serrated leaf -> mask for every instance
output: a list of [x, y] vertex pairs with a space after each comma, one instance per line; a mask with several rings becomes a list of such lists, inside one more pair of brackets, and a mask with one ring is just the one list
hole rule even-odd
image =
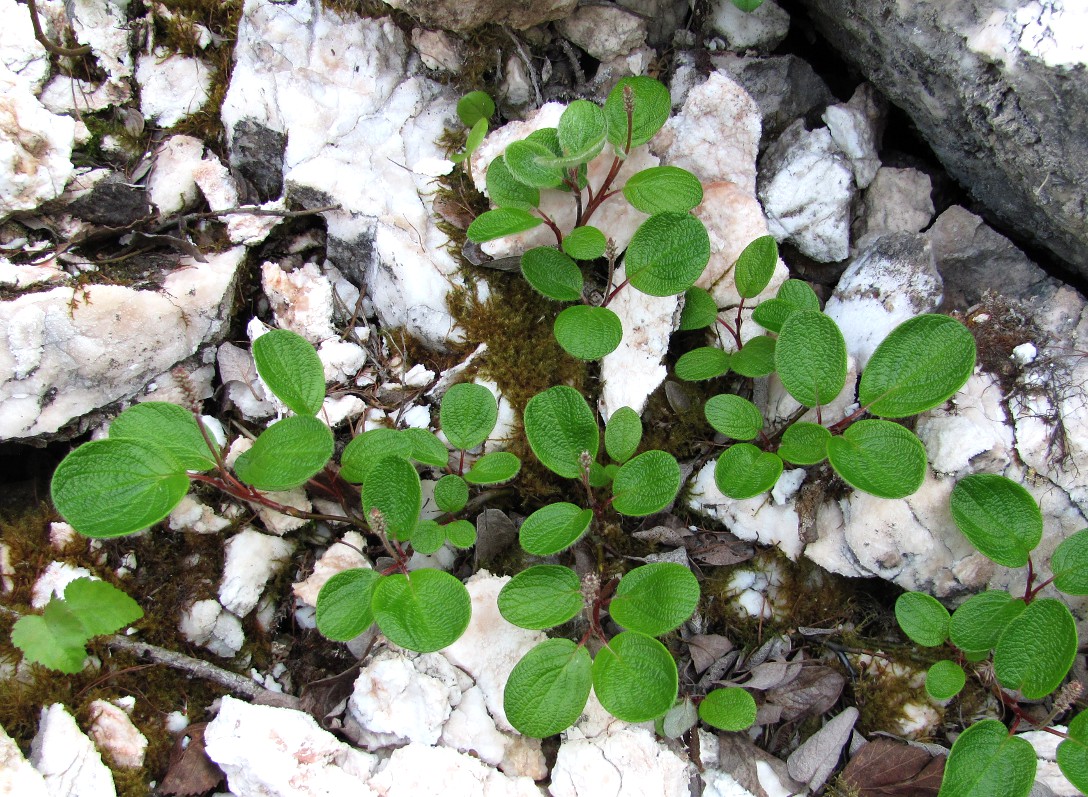
[[758, 408], [751, 401], [732, 394], [720, 394], [709, 398], [704, 407], [704, 414], [707, 420], [714, 429], [729, 438], [741, 441], [749, 441], [758, 436], [763, 426], [763, 418]]
[[731, 355], [730, 364], [731, 369], [742, 376], [755, 378], [769, 375], [775, 371], [775, 355], [777, 340], [768, 336], [757, 336], [746, 342], [741, 349]]
[[395, 456], [385, 456], [380, 459], [369, 472], [362, 493], [362, 506], [368, 516], [374, 508], [381, 512], [389, 535], [395, 539], [409, 539], [416, 525], [422, 505], [422, 496], [420, 479], [413, 465], [405, 459]]
[[719, 457], [715, 466], [714, 477], [718, 489], [725, 495], [736, 500], [743, 500], [757, 496], [773, 488], [781, 475], [783, 464], [781, 458], [772, 453], [766, 453], [750, 443], [738, 443], [731, 446]]
[[1040, 699], [1048, 695], [1060, 685], [1069, 671], [1075, 658], [1078, 644], [1075, 620], [1063, 602], [1054, 599], [1044, 598], [1034, 600], [1007, 625], [994, 650], [994, 669], [999, 682], [1007, 688], [1020, 691], [1028, 700]]
[[173, 456], [155, 446], [139, 440], [110, 438], [86, 443], [68, 454], [56, 469], [51, 482], [51, 494], [54, 507], [79, 533], [89, 537], [106, 538], [130, 534], [153, 525], [167, 516], [188, 492], [189, 480], [184, 468]]
[[534, 512], [522, 523], [519, 533], [519, 541], [522, 548], [532, 555], [545, 556], [557, 553], [569, 547], [585, 533], [593, 518], [592, 510], [581, 508], [566, 501], [547, 505]]
[[915, 415], [940, 405], [960, 389], [974, 371], [976, 348], [973, 336], [963, 324], [947, 316], [925, 314], [914, 317], [896, 327], [875, 350], [864, 370], [859, 385], [859, 402], [873, 414], [881, 417], [898, 418]]
[[23, 616], [16, 621], [11, 631], [11, 643], [22, 651], [25, 659], [64, 673], [73, 674], [79, 673], [87, 656], [85, 645], [87, 640], [80, 622], [61, 601], [53, 600], [46, 607], [43, 616], [31, 615]]
[[555, 339], [568, 354], [586, 361], [598, 360], [616, 350], [622, 340], [623, 332], [621, 321], [613, 311], [607, 308], [585, 305], [574, 305], [563, 310], [556, 317], [553, 328]]
[[571, 726], [578, 718], [585, 707], [592, 683], [592, 662], [589, 654], [584, 648], [567, 639], [549, 639], [533, 648], [517, 663], [511, 672], [504, 690], [504, 711], [510, 723], [523, 735], [535, 738], [543, 738], [560, 732]]
[[498, 416], [498, 408], [496, 396], [486, 387], [472, 383], [459, 383], [451, 387], [442, 398], [440, 409], [440, 419], [442, 430], [452, 446], [459, 449], [471, 449], [483, 443], [494, 429]]
[[824, 460], [827, 456], [827, 443], [833, 437], [827, 428], [818, 424], [806, 422], [796, 422], [789, 427], [784, 432], [777, 452], [782, 459], [796, 465], [807, 466], [816, 464]]
[[735, 282], [737, 290], [741, 297], [748, 299], [758, 296], [767, 286], [774, 273], [778, 260], [777, 244], [773, 236], [767, 235], [756, 238], [750, 242], [741, 253], [735, 265]]
[[459, 118], [466, 127], [471, 127], [482, 119], [490, 119], [495, 113], [496, 109], [493, 99], [484, 91], [472, 91], [463, 96], [458, 102], [456, 111]]
[[363, 633], [375, 621], [371, 606], [371, 600], [376, 586], [381, 577], [377, 571], [369, 568], [352, 568], [335, 574], [323, 585], [318, 595], [316, 606], [316, 623], [319, 632], [328, 639], [336, 641], [348, 641]]
[[957, 738], [949, 754], [938, 797], [1026, 797], [1031, 790], [1037, 765], [1036, 755], [1031, 744], [1025, 740], [1009, 734], [1007, 728], [999, 720], [986, 719], [972, 725]]
[[432, 432], [426, 429], [418, 428], [407, 428], [400, 431], [400, 435], [410, 441], [412, 446], [410, 457], [418, 462], [435, 467], [443, 468], [448, 465], [449, 457], [449, 451], [439, 438]]
[[365, 483], [370, 470], [385, 456], [396, 456], [407, 460], [412, 456], [414, 449], [413, 440], [401, 430], [386, 429], [373, 429], [357, 436], [348, 443], [341, 455], [341, 467], [340, 476], [349, 482], [358, 484]]
[[521, 257], [521, 269], [524, 277], [535, 290], [553, 300], [570, 302], [579, 300], [582, 295], [584, 281], [581, 271], [575, 262], [567, 255], [551, 247], [536, 247], [525, 252]]
[[1059, 590], [1070, 595], [1088, 595], [1088, 529], [1083, 529], [1062, 541], [1053, 554], [1050, 565], [1054, 580], [1054, 586]]
[[1057, 762], [1063, 774], [1074, 786], [1082, 792], [1088, 792], [1088, 712], [1081, 712], [1069, 722], [1067, 731], [1068, 737], [1060, 743], [1057, 749]]
[[900, 627], [907, 636], [917, 644], [926, 647], [934, 647], [942, 645], [948, 638], [950, 616], [946, 608], [930, 595], [918, 592], [908, 592], [898, 597], [895, 606], [895, 616]]
[[660, 450], [649, 450], [622, 464], [613, 481], [613, 496], [612, 507], [621, 514], [628, 516], [646, 516], [662, 510], [674, 500], [679, 491], [682, 478], [679, 465], [671, 454]]
[[325, 395], [324, 369], [314, 347], [300, 335], [285, 329], [274, 329], [260, 336], [252, 343], [252, 354], [259, 375], [277, 397], [296, 414], [314, 416], [320, 411]]
[[703, 288], [691, 287], [685, 293], [685, 301], [680, 320], [679, 329], [683, 331], [702, 329], [715, 323], [718, 310], [716, 302], [711, 294]]
[[724, 375], [730, 368], [731, 358], [730, 354], [717, 347], [704, 346], [694, 349], [682, 355], [675, 364], [674, 371], [677, 378], [686, 381], [700, 381], [714, 378]]
[[279, 420], [263, 431], [254, 442], [253, 446], [239, 456], [234, 465], [234, 471], [240, 480], [260, 490], [275, 491], [289, 490], [302, 485], [322, 469], [332, 456], [334, 447], [333, 434], [327, 425], [312, 416], [298, 415]]
[[958, 528], [979, 551], [998, 564], [1014, 568], [1026, 566], [1030, 552], [1040, 543], [1043, 530], [1043, 520], [1037, 504], [1024, 487], [1005, 477], [995, 474], [973, 474], [958, 481], [951, 493], [950, 507], [953, 518]]
[[621, 407], [612, 413], [606, 425], [604, 438], [606, 451], [613, 460], [622, 464], [633, 456], [641, 441], [643, 432], [641, 420], [637, 412], [629, 407]]
[[915, 493], [924, 481], [927, 465], [925, 448], [915, 434], [899, 425], [889, 421], [868, 419], [856, 422], [846, 429], [842, 436], [833, 436], [827, 442], [828, 459], [837, 474], [853, 487], [883, 498], [902, 498]]
[[[609, 94], [604, 107], [608, 128], [608, 139], [619, 152], [625, 152], [650, 140], [663, 126], [671, 111], [671, 100], [667, 87], [650, 77], [635, 76], [622, 78]], [[630, 125], [625, 105], [624, 90], [627, 85], [631, 87], [633, 104]]]
[[465, 480], [471, 484], [480, 485], [487, 485], [498, 484], [514, 478], [520, 470], [521, 464], [520, 459], [512, 453], [499, 451], [486, 454], [478, 459], [464, 476]]
[[471, 602], [468, 591], [456, 577], [439, 570], [424, 568], [405, 574], [395, 574], [382, 578], [374, 589], [371, 605], [376, 621], [383, 634], [393, 643], [407, 649], [422, 653], [434, 652], [455, 642], [464, 632], [470, 620]]
[[528, 186], [539, 188], [553, 188], [559, 186], [565, 178], [564, 168], [556, 165], [547, 165], [553, 163], [561, 156], [539, 141], [527, 139], [511, 143], [504, 152], [504, 159], [508, 169], [514, 178]]
[[597, 654], [592, 667], [593, 690], [604, 708], [617, 718], [629, 722], [643, 722], [661, 716], [675, 703], [678, 689], [678, 675], [675, 662], [666, 648], [657, 640], [635, 631], [624, 631], [613, 638]]
[[584, 225], [575, 228], [563, 237], [562, 246], [565, 253], [577, 260], [593, 260], [604, 255], [607, 245], [607, 241], [604, 233], [596, 227]]
[[535, 216], [524, 210], [514, 207], [501, 207], [483, 213], [471, 222], [466, 231], [466, 238], [475, 243], [482, 243], [529, 230], [539, 226], [543, 221], [540, 217]]
[[950, 660], [941, 660], [933, 664], [927, 671], [925, 685], [927, 693], [936, 700], [942, 701], [949, 700], [960, 692], [965, 686], [966, 678], [963, 668], [955, 662]]
[[533, 208], [539, 206], [540, 200], [539, 190], [534, 187], [528, 186], [515, 179], [507, 167], [503, 158], [497, 157], [492, 160], [487, 170], [485, 179], [487, 193], [493, 204], [500, 208], [511, 208], [528, 212]]
[[949, 623], [949, 636], [953, 644], [963, 651], [970, 653], [988, 653], [993, 648], [1009, 623], [1027, 607], [1023, 600], [1015, 599], [1005, 591], [991, 590], [972, 596], [955, 610]]
[[435, 521], [430, 519], [420, 519], [411, 535], [411, 544], [414, 551], [424, 555], [429, 555], [438, 551], [444, 544], [446, 540], [446, 528]]
[[623, 188], [624, 195], [630, 204], [638, 210], [648, 214], [667, 212], [685, 213], [701, 204], [703, 197], [703, 188], [697, 177], [687, 170], [673, 166], [658, 166], [642, 170], [629, 178]]
[[734, 732], [746, 730], [755, 722], [757, 710], [755, 700], [747, 690], [739, 687], [728, 687], [711, 691], [699, 705], [699, 715], [702, 720], [712, 726], [721, 730]]
[[808, 407], [824, 406], [836, 398], [845, 385], [847, 370], [847, 353], [845, 341], [839, 328], [830, 317], [815, 311], [799, 311], [790, 315], [782, 326], [775, 349], [775, 369], [788, 393], [800, 403]]
[[580, 478], [582, 470], [581, 463], [582, 452], [588, 452], [590, 460], [595, 460], [599, 449], [599, 433], [595, 415], [579, 392], [565, 385], [557, 385], [535, 396], [527, 403], [523, 416], [524, 427], [529, 444], [536, 457], [550, 470], [566, 478]]
[[459, 549], [467, 549], [475, 545], [477, 537], [475, 526], [470, 521], [461, 519], [453, 521], [442, 527], [446, 537], [453, 546]]
[[568, 567], [556, 565], [537, 565], [529, 568], [514, 576], [500, 591], [497, 600], [498, 610], [508, 622], [526, 629], [541, 630], [559, 625], [571, 619], [583, 608], [584, 603], [579, 576]]
[[673, 562], [656, 562], [636, 567], [622, 577], [609, 606], [609, 615], [622, 627], [651, 636], [660, 636], [676, 628], [690, 618], [698, 605], [700, 590], [698, 581], [688, 568]]
[[604, 112], [600, 106], [586, 100], [574, 100], [564, 109], [557, 126], [558, 139], [565, 159], [564, 166], [568, 168], [591, 160], [601, 152], [606, 141], [607, 124]]
[[467, 503], [469, 495], [469, 487], [463, 478], [455, 474], [449, 474], [444, 476], [436, 482], [433, 491], [435, 503], [442, 511], [452, 513], [459, 512]]
[[624, 259], [627, 278], [632, 286], [648, 295], [662, 297], [682, 293], [692, 286], [702, 273], [709, 260], [710, 242], [706, 228], [700, 220], [687, 213], [666, 212], [652, 215], [641, 224], [630, 241]]
[[148, 444], [166, 449], [185, 470], [199, 472], [209, 470], [217, 465], [192, 412], [178, 405], [165, 402], [144, 402], [125, 410], [110, 424], [109, 438], [127, 438], [141, 440]]
[[107, 582], [83, 577], [74, 580], [66, 586], [64, 593], [64, 601], [68, 608], [79, 620], [83, 626], [87, 638], [114, 633], [120, 629], [142, 618], [144, 614], [137, 602], [124, 592]]

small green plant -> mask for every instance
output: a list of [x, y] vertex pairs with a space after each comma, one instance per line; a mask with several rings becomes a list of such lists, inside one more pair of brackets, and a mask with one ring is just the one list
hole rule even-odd
[[496, 112], [495, 104], [491, 97], [483, 91], [474, 91], [467, 94], [459, 100], [457, 107], [458, 117], [469, 130], [464, 151], [450, 155], [450, 160], [456, 164], [465, 163], [465, 169], [469, 166], [472, 156], [486, 137], [489, 127], [489, 120]]
[[110, 634], [142, 618], [143, 612], [137, 603], [125, 593], [106, 582], [83, 577], [74, 580], [66, 586], [63, 599], [52, 597], [40, 615], [26, 615], [16, 620], [11, 633], [12, 643], [22, 651], [25, 659], [64, 673], [75, 674], [82, 670], [87, 655], [86, 644], [95, 637]]
[[[942, 797], [1023, 797], [1029, 793], [1035, 778], [1036, 756], [1031, 744], [1013, 734], [1023, 722], [1066, 737], [1058, 748], [1057, 761], [1063, 773], [1079, 789], [1088, 791], [1088, 711], [1075, 716], [1064, 734], [1048, 726], [1081, 696], [1079, 683], [1060, 688], [1071, 668], [1079, 648], [1075, 620], [1062, 600], [1038, 597], [1048, 584], [1068, 595], [1088, 595], [1088, 528], [1064, 540], [1052, 554], [1050, 579], [1041, 580], [1030, 555], [1042, 538], [1044, 519], [1026, 488], [998, 474], [976, 474], [959, 481], [951, 494], [951, 512], [957, 527], [981, 553], [1003, 567], [1027, 567], [1027, 583], [1022, 597], [993, 589], [971, 597], [951, 614], [932, 596], [917, 592], [904, 593], [896, 602], [895, 613], [902, 631], [920, 646], [937, 647], [952, 642], [958, 658], [938, 661], [927, 672], [926, 689], [935, 700], [949, 700], [966, 685], [966, 668], [974, 670], [987, 684], [992, 672], [994, 692], [1014, 719], [1010, 728], [995, 719], [983, 720], [966, 729], [952, 745], [940, 791]], [[1020, 700], [1038, 701], [1058, 691], [1049, 714], [1040, 722], [1020, 708]]]

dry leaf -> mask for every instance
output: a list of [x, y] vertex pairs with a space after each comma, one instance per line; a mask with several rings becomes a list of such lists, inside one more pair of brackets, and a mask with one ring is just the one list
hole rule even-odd
[[841, 776], [843, 782], [856, 791], [860, 797], [935, 797], [939, 790], [946, 760], [945, 756], [934, 756], [918, 747], [885, 739], [876, 739], [863, 746], [847, 765]]
[[695, 635], [688, 640], [689, 651], [696, 673], [701, 674], [717, 661], [733, 650], [733, 644], [727, 637], [715, 634], [709, 635]]
[[844, 677], [834, 669], [822, 665], [804, 666], [801, 673], [794, 681], [766, 692], [767, 702], [782, 707], [782, 720], [791, 721], [807, 716], [819, 715], [829, 711], [838, 699], [845, 683]]
[[217, 787], [224, 778], [224, 774], [205, 752], [204, 732], [208, 723], [198, 723], [189, 726], [177, 739], [171, 754], [168, 770], [158, 789], [159, 793], [170, 795], [192, 795], [203, 794]]
[[500, 509], [485, 509], [476, 519], [477, 538], [474, 555], [477, 569], [503, 554], [516, 543], [518, 536], [517, 528], [511, 519]]
[[703, 535], [686, 538], [683, 543], [687, 548], [689, 556], [698, 563], [714, 566], [725, 566], [735, 564], [749, 560], [754, 556], [754, 548], [751, 544], [738, 540], [720, 539]]
[[849, 707], [826, 723], [821, 729], [806, 740], [787, 758], [787, 768], [791, 777], [806, 784], [814, 791], [819, 790], [837, 766], [842, 751], [852, 733], [854, 725], [859, 715], [857, 708]]
[[336, 675], [312, 682], [303, 687], [299, 700], [299, 709], [310, 714], [325, 728], [329, 728], [328, 719], [337, 715], [343, 710], [343, 706], [351, 695], [363, 661], [359, 661], [346, 670]]

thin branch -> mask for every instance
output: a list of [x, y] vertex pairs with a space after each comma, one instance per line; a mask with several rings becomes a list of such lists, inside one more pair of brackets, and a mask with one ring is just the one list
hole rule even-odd
[[30, 14], [35, 39], [51, 54], [62, 57], [81, 57], [91, 53], [91, 45], [85, 45], [74, 48], [63, 47], [52, 42], [45, 34], [41, 26], [35, 0], [27, 0], [27, 4]]

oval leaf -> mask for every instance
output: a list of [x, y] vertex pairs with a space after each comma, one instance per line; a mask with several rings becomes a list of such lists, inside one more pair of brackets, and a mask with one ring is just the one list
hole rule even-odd
[[452, 644], [463, 634], [470, 620], [471, 602], [468, 591], [460, 581], [450, 574], [434, 569], [418, 569], [406, 575], [396, 574], [382, 578], [374, 589], [371, 605], [377, 623], [382, 632], [391, 642], [407, 649], [422, 653], [433, 652]]
[[763, 426], [763, 418], [758, 408], [751, 402], [739, 396], [728, 394], [722, 394], [711, 397], [704, 407], [704, 413], [707, 420], [714, 429], [729, 438], [742, 441], [749, 441], [758, 436]]
[[336, 641], [348, 641], [363, 633], [375, 621], [371, 608], [371, 600], [375, 587], [381, 576], [377, 571], [369, 568], [353, 568], [335, 574], [323, 585], [318, 595], [316, 609], [316, 621], [319, 632], [328, 639]]
[[1088, 792], [1088, 712], [1081, 712], [1070, 722], [1067, 729], [1068, 737], [1059, 744], [1057, 751], [1057, 762], [1063, 774], [1074, 786], [1082, 792]]
[[584, 305], [575, 305], [560, 312], [555, 320], [553, 330], [556, 341], [568, 353], [577, 358], [588, 361], [597, 360], [616, 350], [622, 339], [623, 331], [620, 319], [613, 311], [607, 308]]
[[775, 368], [785, 388], [795, 400], [808, 407], [824, 406], [837, 397], [844, 387], [847, 373], [847, 353], [845, 341], [839, 328], [830, 317], [815, 311], [799, 311], [790, 315], [783, 325], [775, 349]]
[[1078, 644], [1075, 621], [1065, 604], [1055, 599], [1035, 599], [1007, 625], [994, 650], [994, 669], [999, 682], [1007, 688], [1018, 690], [1029, 700], [1040, 699], [1048, 695], [1061, 684], [1073, 664]]
[[1043, 530], [1043, 519], [1037, 504], [1025, 488], [1005, 477], [995, 474], [974, 474], [958, 481], [951, 493], [950, 502], [951, 513], [958, 528], [979, 551], [998, 564], [1014, 568], [1026, 566], [1030, 552], [1040, 543]]
[[941, 701], [949, 700], [960, 692], [965, 687], [966, 677], [963, 668], [955, 662], [948, 660], [942, 660], [933, 664], [927, 672], [925, 685], [927, 693], [936, 700]]
[[967, 653], [987, 653], [996, 646], [998, 640], [1010, 622], [1026, 608], [1026, 603], [1022, 600], [1013, 598], [1008, 592], [992, 590], [972, 596], [955, 610], [949, 623], [949, 635], [953, 644]]
[[575, 542], [584, 534], [593, 518], [592, 509], [583, 509], [571, 503], [562, 502], [548, 505], [534, 512], [523, 522], [519, 532], [519, 541], [522, 548], [531, 555], [546, 556], [563, 551]]
[[607, 242], [604, 233], [594, 226], [579, 226], [574, 229], [563, 238], [562, 245], [564, 252], [576, 260], [592, 260], [603, 256], [607, 246]]
[[682, 355], [677, 361], [674, 369], [677, 378], [687, 381], [700, 381], [715, 378], [728, 372], [731, 360], [730, 354], [718, 348], [706, 346], [697, 348]]
[[606, 139], [606, 120], [604, 112], [600, 106], [586, 100], [575, 100], [569, 104], [563, 112], [557, 126], [559, 143], [564, 156], [564, 165], [568, 168], [593, 159], [603, 149]]
[[616, 717], [627, 722], [641, 722], [654, 719], [669, 710], [675, 702], [678, 690], [678, 675], [675, 662], [666, 648], [656, 639], [634, 631], [624, 631], [613, 638], [597, 654], [592, 667], [592, 681], [594, 690], [603, 707]]
[[796, 422], [786, 429], [782, 436], [781, 442], [777, 453], [782, 459], [795, 465], [806, 466], [817, 464], [827, 458], [827, 445], [832, 436], [828, 429], [819, 424], [804, 422]]
[[627, 278], [632, 286], [646, 294], [662, 297], [682, 293], [692, 286], [702, 273], [710, 257], [710, 243], [708, 233], [702, 222], [690, 214], [667, 212], [650, 216], [636, 231], [629, 244], [624, 260]]
[[674, 500], [679, 490], [682, 478], [680, 467], [672, 455], [660, 450], [649, 450], [626, 462], [615, 475], [613, 482], [613, 508], [619, 513], [629, 516], [646, 516], [662, 510]]
[[278, 329], [267, 332], [252, 343], [252, 353], [258, 373], [261, 378], [282, 402], [298, 415], [315, 415], [320, 411], [325, 395], [324, 369], [314, 347], [299, 335], [288, 330]]
[[1007, 728], [998, 720], [986, 719], [972, 725], [957, 738], [947, 759], [939, 797], [1027, 797], [1034, 781], [1037, 761], [1034, 749], [1026, 740], [1010, 735]]
[[611, 415], [606, 425], [604, 438], [606, 451], [613, 460], [619, 463], [624, 463], [633, 456], [641, 441], [643, 432], [641, 420], [637, 412], [629, 407], [621, 407]]
[[[607, 138], [619, 152], [628, 152], [630, 148], [646, 143], [658, 132], [668, 118], [671, 108], [671, 99], [667, 88], [660, 82], [646, 76], [623, 77], [612, 90], [606, 100], [604, 110], [607, 120]], [[629, 118], [625, 96], [625, 87], [630, 87], [631, 113]]]
[[442, 527], [446, 537], [454, 547], [461, 549], [467, 549], [472, 547], [475, 543], [477, 538], [475, 526], [468, 520], [461, 519], [453, 521]]
[[[214, 458], [192, 412], [178, 405], [165, 402], [144, 402], [125, 410], [109, 425], [109, 437], [113, 439], [126, 438], [142, 440], [150, 445], [166, 449], [185, 470], [201, 472], [215, 467], [216, 463]], [[214, 438], [207, 438], [214, 444]]]
[[714, 477], [718, 489], [725, 495], [736, 500], [743, 500], [757, 496], [773, 488], [781, 475], [784, 462], [775, 454], [762, 452], [755, 446], [749, 443], [737, 443], [728, 448], [719, 458], [715, 466]]
[[551, 247], [536, 247], [525, 252], [521, 258], [521, 270], [527, 282], [537, 291], [550, 299], [569, 302], [581, 299], [584, 282], [581, 271], [575, 262], [567, 255]]
[[1057, 548], [1052, 557], [1050, 566], [1056, 588], [1069, 595], [1088, 595], [1088, 529], [1083, 529], [1063, 541]]
[[433, 519], [420, 519], [412, 533], [411, 538], [412, 549], [420, 554], [429, 555], [438, 551], [446, 541], [446, 528]]
[[718, 309], [716, 302], [711, 294], [703, 288], [691, 287], [685, 293], [685, 300], [680, 320], [679, 329], [683, 331], [702, 329], [716, 323]]
[[442, 511], [452, 513], [459, 512], [467, 503], [469, 496], [468, 486], [464, 479], [455, 474], [449, 474], [444, 476], [435, 483], [433, 494], [436, 504]]
[[571, 726], [578, 718], [585, 707], [592, 683], [592, 663], [589, 653], [582, 647], [567, 639], [549, 639], [533, 648], [517, 663], [511, 672], [504, 691], [504, 711], [509, 722], [523, 735], [535, 738], [543, 738], [560, 732]]
[[690, 618], [696, 609], [700, 596], [700, 588], [696, 578], [687, 567], [673, 562], [657, 562], [636, 567], [623, 576], [609, 605], [609, 614], [622, 627], [651, 636], [659, 636], [676, 628]]
[[842, 436], [834, 436], [827, 441], [828, 458], [835, 471], [851, 486], [882, 498], [903, 498], [915, 492], [924, 481], [927, 466], [925, 448], [915, 434], [899, 425], [889, 421], [868, 419], [856, 422], [847, 429]]
[[510, 172], [514, 178], [528, 186], [539, 188], [555, 188], [563, 182], [565, 176], [563, 168], [555, 165], [546, 165], [556, 162], [556, 153], [539, 141], [526, 139], [521, 141], [515, 141], [508, 146], [503, 157]]
[[539, 205], [540, 197], [538, 189], [524, 184], [514, 178], [502, 158], [494, 158], [491, 162], [486, 173], [486, 190], [493, 204], [500, 208], [512, 208], [527, 212]]
[[746, 342], [741, 349], [731, 355], [730, 364], [731, 369], [742, 376], [753, 378], [767, 376], [775, 371], [775, 362], [776, 340], [768, 336], [757, 336]]
[[765, 235], [751, 241], [740, 254], [735, 266], [735, 282], [737, 290], [741, 297], [748, 299], [758, 296], [768, 285], [777, 265], [778, 257], [777, 243], [772, 235]]
[[458, 102], [456, 111], [459, 118], [466, 127], [471, 127], [482, 119], [490, 119], [495, 113], [496, 109], [493, 99], [484, 91], [472, 91], [463, 96]]
[[595, 460], [599, 449], [599, 432], [594, 414], [580, 393], [569, 386], [559, 385], [548, 389], [530, 399], [523, 414], [524, 427], [529, 444], [535, 455], [548, 469], [566, 478], [581, 478], [581, 457], [583, 452], [588, 452], [591, 461]]
[[924, 647], [934, 647], [942, 645], [947, 640], [950, 616], [946, 608], [930, 595], [918, 592], [908, 592], [898, 597], [895, 606], [895, 614], [900, 627], [911, 640]]
[[494, 429], [498, 416], [498, 407], [495, 395], [486, 387], [472, 383], [460, 383], [451, 387], [443, 397], [440, 409], [440, 418], [442, 430], [452, 446], [459, 449], [471, 449], [483, 443]]
[[369, 515], [374, 508], [381, 512], [388, 534], [395, 539], [408, 540], [417, 523], [422, 503], [422, 495], [419, 477], [413, 465], [404, 458], [393, 456], [387, 456], [380, 459], [369, 472], [361, 494], [364, 511]]
[[486, 211], [472, 221], [466, 231], [466, 238], [475, 243], [482, 243], [529, 230], [543, 223], [543, 219], [517, 207], [501, 207], [497, 209]]
[[372, 429], [352, 439], [341, 454], [341, 467], [340, 476], [349, 482], [359, 484], [364, 483], [371, 468], [383, 458], [387, 456], [396, 456], [407, 460], [412, 455], [414, 448], [412, 439], [401, 430], [389, 429]]
[[321, 470], [327, 464], [333, 453], [334, 441], [332, 433], [328, 426], [312, 416], [299, 415], [278, 420], [260, 434], [250, 449], [241, 454], [235, 462], [234, 471], [240, 480], [260, 490], [275, 491], [289, 490], [302, 485]]
[[690, 171], [674, 166], [658, 166], [645, 169], [631, 176], [624, 185], [623, 192], [629, 203], [637, 209], [648, 214], [667, 212], [684, 213], [698, 206], [703, 201], [703, 191], [701, 183]]
[[735, 732], [746, 730], [755, 722], [757, 707], [754, 699], [748, 691], [738, 686], [712, 690], [699, 705], [699, 715], [702, 720], [712, 726], [722, 730]]
[[568, 567], [556, 565], [538, 565], [527, 569], [516, 575], [502, 588], [497, 599], [498, 610], [507, 621], [522, 628], [541, 630], [559, 625], [571, 619], [582, 609], [584, 602], [578, 575]]
[[426, 429], [410, 427], [399, 431], [401, 436], [409, 440], [412, 446], [410, 457], [419, 462], [435, 467], [444, 468], [449, 464], [449, 451], [439, 438], [432, 432]]
[[520, 459], [512, 453], [499, 451], [486, 454], [478, 459], [464, 476], [466, 482], [476, 485], [487, 485], [498, 484], [514, 478], [520, 470], [521, 464]]

